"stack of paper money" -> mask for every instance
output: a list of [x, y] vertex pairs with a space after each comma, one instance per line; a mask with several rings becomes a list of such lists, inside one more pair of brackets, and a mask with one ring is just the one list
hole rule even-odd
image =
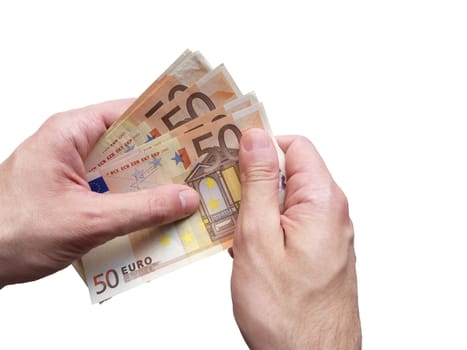
[[[241, 198], [238, 162], [238, 152], [240, 136], [249, 128], [262, 128], [270, 131], [264, 108], [253, 93], [243, 95], [223, 64], [213, 69], [200, 53], [187, 50], [140, 96], [106, 132], [97, 143], [85, 163], [91, 190], [98, 192], [129, 192], [164, 184], [187, 184], [200, 193], [200, 206], [198, 211], [188, 218], [169, 225], [148, 228], [116, 238], [92, 250], [73, 264], [87, 284], [93, 302], [99, 302], [193, 261], [231, 247]], [[281, 167], [281, 179], [283, 179], [283, 154], [278, 150]]]

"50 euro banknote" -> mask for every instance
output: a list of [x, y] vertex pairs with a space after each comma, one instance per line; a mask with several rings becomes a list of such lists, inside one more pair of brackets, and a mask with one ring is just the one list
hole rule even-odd
[[[164, 184], [183, 183], [193, 187], [200, 195], [200, 208], [191, 216], [172, 224], [149, 228], [118, 237], [90, 251], [82, 259], [86, 279], [92, 302], [100, 302], [170, 271], [196, 260], [223, 250], [231, 246], [241, 199], [241, 186], [239, 178], [238, 157], [239, 140], [244, 132], [252, 127], [261, 128], [271, 131], [262, 104], [255, 104], [247, 108], [228, 115], [188, 131], [174, 132], [171, 137], [152, 147], [140, 148], [130, 157], [115, 161], [99, 170], [101, 176], [93, 181], [100, 181], [112, 192], [128, 192]], [[279, 196], [283, 198], [285, 180], [283, 154], [276, 145], [280, 166]]]
[[142, 121], [133, 131], [132, 137], [135, 141], [136, 145], [141, 145], [165, 133], [176, 129], [180, 126], [216, 109], [235, 98], [241, 96], [241, 92], [225, 66], [221, 64], [192, 85], [179, 94], [168, 103], [160, 108]]
[[[190, 119], [173, 130], [164, 130], [163, 134], [156, 137], [151, 141], [135, 147], [132, 151], [126, 153], [118, 157], [119, 164], [128, 161], [132, 161], [139, 154], [149, 151], [160, 144], [175, 137], [179, 134], [184, 133], [199, 128], [233, 113], [247, 108], [259, 103], [259, 102], [254, 92], [250, 92], [250, 93], [240, 96], [213, 110], [195, 119]], [[89, 185], [92, 191], [100, 193], [108, 192], [108, 188], [104, 181], [102, 181], [101, 173], [98, 169], [88, 172], [87, 176]], [[103, 171], [105, 175], [105, 166]]]
[[87, 171], [92, 171], [130, 150], [131, 150], [135, 143], [131, 133], [136, 129], [138, 125], [195, 83], [212, 70], [210, 65], [201, 53], [187, 50], [175, 60], [173, 64], [162, 73], [129, 107], [109, 128], [101, 137], [85, 161], [85, 166]]

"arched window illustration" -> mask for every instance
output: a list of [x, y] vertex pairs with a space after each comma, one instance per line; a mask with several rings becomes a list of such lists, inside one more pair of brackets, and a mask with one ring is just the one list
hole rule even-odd
[[[210, 153], [206, 156], [202, 163], [198, 163], [191, 172], [185, 179], [185, 183], [200, 193], [200, 212], [204, 226], [208, 232], [212, 241], [222, 240], [234, 231], [238, 212], [241, 194], [238, 172], [238, 166], [235, 160], [227, 157], [222, 158], [222, 154], [219, 149], [213, 148]], [[217, 164], [213, 169], [212, 164]]]
[[216, 180], [212, 177], [207, 177], [201, 181], [199, 185], [199, 189], [202, 199], [202, 200], [206, 207], [208, 215], [212, 216], [217, 213], [221, 212], [227, 209], [227, 206], [224, 197]]

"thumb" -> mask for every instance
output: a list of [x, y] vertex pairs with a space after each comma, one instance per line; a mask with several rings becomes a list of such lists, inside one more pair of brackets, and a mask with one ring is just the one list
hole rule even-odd
[[236, 234], [241, 241], [246, 240], [266, 245], [279, 240], [279, 238], [281, 243], [283, 239], [282, 231], [280, 229], [280, 218], [278, 194], [279, 168], [277, 152], [274, 146], [273, 141], [269, 134], [265, 131], [261, 129], [250, 129], [241, 138], [239, 155], [240, 175], [242, 190], [242, 195], [239, 218], [239, 225]]
[[165, 224], [181, 219], [193, 213], [197, 208], [199, 204], [199, 197], [196, 191], [187, 186], [181, 185], [162, 185], [157, 187], [129, 193], [98, 194], [93, 192], [92, 204], [97, 213], [93, 213], [93, 217], [91, 221], [91, 226], [89, 230], [93, 235], [101, 235], [100, 240], [105, 241], [120, 235], [124, 234], [151, 226]]

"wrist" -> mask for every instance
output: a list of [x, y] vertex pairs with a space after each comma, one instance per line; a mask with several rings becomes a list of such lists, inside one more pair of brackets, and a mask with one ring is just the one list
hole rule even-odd
[[352, 291], [348, 291], [339, 298], [330, 298], [317, 305], [308, 312], [309, 317], [298, 325], [297, 324], [295, 338], [297, 342], [294, 349], [351, 350], [357, 350], [361, 349], [361, 329], [358, 304], [356, 284]]
[[354, 311], [347, 314], [341, 313], [336, 318], [332, 318], [328, 315], [324, 315], [320, 318], [320, 322], [314, 322], [315, 326], [308, 335], [305, 333], [294, 348], [299, 349], [345, 350], [361, 350], [361, 333], [360, 322], [358, 314], [358, 308], [356, 307]]
[[13, 212], [15, 204], [11, 197], [12, 197], [7, 180], [6, 168], [8, 165], [6, 160], [4, 163], [0, 164], [0, 243], [0, 289], [7, 285], [12, 283], [12, 268], [15, 255], [13, 247], [14, 245], [13, 237], [17, 236], [17, 230], [19, 218], [15, 219]]

